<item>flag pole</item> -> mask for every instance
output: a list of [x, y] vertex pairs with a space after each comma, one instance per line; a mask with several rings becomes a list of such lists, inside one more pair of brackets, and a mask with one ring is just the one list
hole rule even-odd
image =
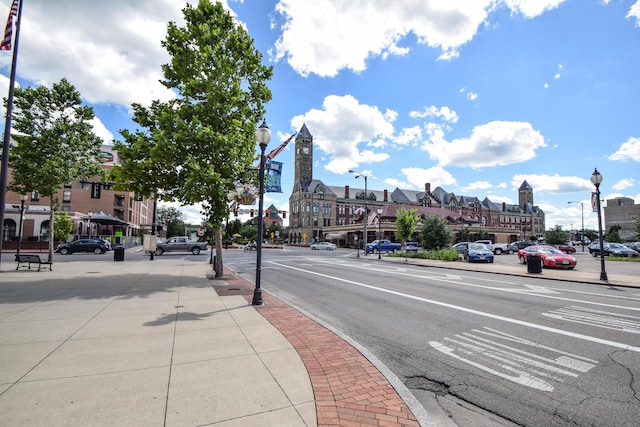
[[2, 246], [4, 238], [4, 223], [6, 196], [6, 190], [8, 182], [8, 163], [10, 144], [10, 137], [12, 122], [12, 114], [17, 58], [22, 8], [23, 1], [20, 0], [15, 26], [15, 37], [13, 47], [12, 60], [8, 95], [7, 100], [7, 106], [2, 149], [2, 155], [0, 175], [0, 228], [1, 232], [0, 239], [0, 272], [1, 270], [1, 260]]

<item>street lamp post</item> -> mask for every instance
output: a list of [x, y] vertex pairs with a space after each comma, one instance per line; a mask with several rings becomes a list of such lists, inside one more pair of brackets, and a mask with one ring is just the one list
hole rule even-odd
[[575, 203], [580, 203], [581, 207], [581, 221], [582, 219], [581, 228], [581, 240], [582, 252], [586, 251], [585, 250], [584, 237], [584, 203], [576, 201], [569, 201], [568, 204]]
[[21, 205], [20, 209], [19, 230], [19, 234], [18, 239], [16, 256], [20, 255], [21, 244], [23, 232], [24, 207], [25, 201], [26, 201], [28, 196], [25, 194], [21, 194], [20, 197]]
[[359, 177], [363, 177], [365, 183], [364, 188], [365, 195], [364, 202], [364, 237], [363, 235], [364, 240], [363, 244], [364, 250], [364, 254], [366, 257], [367, 253], [367, 226], [368, 218], [367, 201], [368, 197], [367, 188], [367, 180], [368, 176], [351, 169], [347, 172], [351, 173], [356, 174], [356, 179]]
[[[378, 230], [378, 235], [379, 247], [380, 249], [380, 244], [381, 236], [380, 231], [381, 233], [381, 220], [382, 208], [378, 208], [377, 210]], [[381, 252], [379, 248], [378, 253], [378, 259], [381, 259]]]
[[264, 118], [262, 123], [256, 131], [256, 135], [260, 148], [259, 181], [259, 194], [258, 217], [258, 227], [257, 231], [258, 237], [256, 249], [256, 265], [255, 284], [252, 305], [263, 305], [261, 286], [261, 257], [263, 234], [263, 204], [264, 184], [265, 150], [271, 138], [271, 132]]
[[600, 195], [600, 191], [599, 187], [604, 177], [597, 171], [596, 167], [591, 177], [591, 181], [594, 185], [596, 189], [598, 225], [599, 233], [599, 243], [601, 263], [601, 267], [600, 280], [604, 281], [608, 281], [607, 274], [605, 268], [604, 251], [604, 247], [602, 229], [601, 206]]

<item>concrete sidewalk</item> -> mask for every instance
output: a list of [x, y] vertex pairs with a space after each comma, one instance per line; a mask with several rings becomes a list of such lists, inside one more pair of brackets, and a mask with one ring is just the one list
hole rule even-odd
[[244, 426], [420, 425], [412, 412], [388, 380], [366, 357], [338, 336], [264, 291], [265, 306], [250, 306], [253, 285], [227, 269], [224, 280], [211, 280], [211, 268], [205, 257], [186, 257], [136, 261], [62, 262], [53, 264], [53, 271], [5, 270], [0, 275], [0, 412], [3, 426], [69, 426], [106, 425], [193, 426], [197, 425]]
[[218, 296], [206, 276], [211, 267], [203, 257], [189, 259], [165, 258], [161, 261], [90, 262], [55, 262], [52, 271], [5, 271], [0, 274], [0, 422], [3, 426], [65, 426], [114, 425], [184, 426], [207, 425], [230, 426], [316, 426], [316, 406], [309, 376], [300, 356], [287, 339], [241, 296]]

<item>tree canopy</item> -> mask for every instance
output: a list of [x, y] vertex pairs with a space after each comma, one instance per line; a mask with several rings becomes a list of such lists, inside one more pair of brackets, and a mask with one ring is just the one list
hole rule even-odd
[[124, 141], [116, 141], [114, 146], [120, 155], [121, 164], [113, 168], [112, 175], [116, 182], [142, 196], [189, 205], [201, 202], [211, 224], [219, 224], [229, 213], [227, 195], [238, 181], [255, 181], [253, 163], [256, 159], [256, 128], [265, 111], [264, 104], [271, 99], [271, 92], [264, 82], [272, 77], [272, 67], [262, 65], [262, 56], [245, 30], [219, 2], [213, 4], [208, 0], [200, 0], [197, 7], [187, 5], [183, 10], [186, 27], [179, 27], [173, 22], [169, 22], [167, 37], [161, 44], [171, 56], [170, 62], [162, 66], [164, 77], [162, 84], [176, 92], [176, 98], [167, 102], [155, 101], [148, 107], [133, 103], [134, 121], [140, 126], [136, 131], [121, 130]]
[[405, 208], [401, 208], [396, 211], [396, 225], [397, 229], [396, 233], [396, 238], [402, 242], [402, 246], [404, 247], [406, 241], [411, 238], [415, 231], [418, 219], [417, 214], [415, 209], [409, 210]]
[[102, 140], [94, 134], [90, 121], [94, 118], [93, 108], [83, 105], [80, 94], [73, 85], [63, 78], [50, 89], [44, 86], [33, 88], [16, 88], [15, 93], [12, 129], [16, 131], [12, 136], [16, 143], [10, 148], [9, 165], [12, 170], [12, 181], [8, 189], [23, 194], [38, 192], [40, 196], [50, 198], [49, 262], [52, 258], [54, 238], [54, 217], [53, 213], [58, 202], [57, 195], [65, 183], [102, 174], [103, 170], [98, 162]]
[[422, 247], [428, 250], [445, 248], [449, 246], [453, 240], [453, 233], [447, 226], [446, 220], [436, 215], [429, 215], [424, 219], [420, 234], [420, 241]]

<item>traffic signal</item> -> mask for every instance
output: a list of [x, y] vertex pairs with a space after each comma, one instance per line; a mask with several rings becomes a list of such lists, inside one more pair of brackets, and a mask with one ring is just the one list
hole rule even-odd
[[282, 215], [283, 219], [286, 219], [286, 211], [284, 210], [282, 211], [283, 217]]
[[271, 212], [268, 208], [265, 212], [265, 218], [270, 218], [270, 214]]
[[250, 209], [250, 217], [253, 217], [254, 215], [254, 209]]
[[238, 208], [234, 208], [233, 211], [235, 217], [239, 216], [238, 215]]

